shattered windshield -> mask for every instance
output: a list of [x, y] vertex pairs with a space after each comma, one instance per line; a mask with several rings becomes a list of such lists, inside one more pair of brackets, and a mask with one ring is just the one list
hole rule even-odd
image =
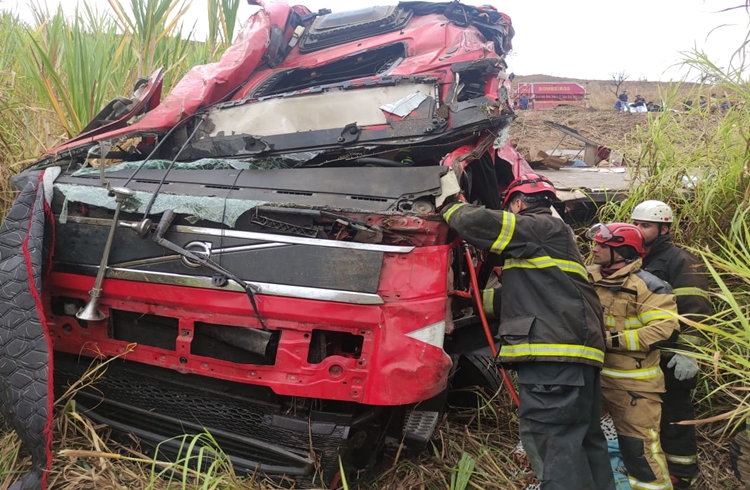
[[[114, 172], [128, 170], [166, 170], [171, 166], [171, 170], [267, 170], [295, 168], [318, 155], [318, 152], [299, 152], [276, 156], [236, 159], [205, 158], [188, 162], [173, 162], [162, 159], [155, 159], [144, 161], [125, 162], [105, 167], [105, 172]], [[101, 172], [98, 166], [85, 166], [71, 175], [75, 178], [89, 175], [97, 175]]]

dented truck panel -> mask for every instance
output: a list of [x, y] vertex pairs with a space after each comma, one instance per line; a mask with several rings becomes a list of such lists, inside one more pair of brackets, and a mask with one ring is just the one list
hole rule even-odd
[[13, 180], [17, 187], [56, 167], [63, 170], [50, 186], [46, 246], [50, 249], [41, 294], [45, 324], [54, 349], [54, 385], [63, 391], [93, 363], [110, 360], [105, 376], [77, 395], [78, 404], [97, 422], [137, 435], [145, 444], [173, 454], [180, 449], [163, 442], [180, 434], [210, 430], [238, 470], [294, 478], [300, 487], [333, 480], [341, 456], [346, 472], [368, 469], [388, 443], [416, 450], [424, 448], [446, 404], [447, 390], [468, 349], [451, 346], [476, 345], [478, 318], [469, 314], [454, 326], [453, 317], [463, 306], [449, 298], [449, 290], [466, 288], [453, 237], [437, 210], [444, 200], [462, 189], [468, 199], [498, 209], [502, 190], [529, 165], [514, 151], [506, 129], [515, 116], [509, 106], [506, 58], [514, 32], [509, 17], [492, 9], [467, 6], [457, 2], [411, 2], [334, 14], [260, 1], [261, 9], [248, 20], [237, 40], [217, 63], [193, 68], [160, 102], [161, 71], [138, 84], [130, 103], [114, 104], [86, 132], [51, 150]]

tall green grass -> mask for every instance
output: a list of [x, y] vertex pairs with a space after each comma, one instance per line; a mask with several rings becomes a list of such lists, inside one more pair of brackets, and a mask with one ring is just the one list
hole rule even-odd
[[713, 297], [716, 313], [709, 321], [695, 325], [704, 332], [709, 340], [707, 345], [698, 347], [695, 357], [705, 366], [708, 380], [705, 398], [720, 401], [715, 404], [714, 419], [727, 419], [730, 427], [735, 427], [750, 414], [750, 224], [750, 207], [746, 207], [735, 214], [731, 228], [727, 232], [717, 235], [717, 249], [693, 250], [704, 259], [715, 287]]
[[[712, 86], [698, 86], [694, 96], [710, 99], [712, 94], [733, 104], [727, 111], [718, 106], [695, 107], [688, 111], [673, 111], [651, 114], [648, 127], [632, 136], [634, 184], [632, 191], [624, 202], [611, 202], [600, 211], [602, 221], [627, 221], [634, 206], [646, 199], [657, 199], [670, 203], [677, 214], [673, 230], [676, 240], [704, 260], [709, 271], [715, 315], [706, 321], [695, 325], [709, 337], [709, 344], [698, 348], [694, 356], [704, 365], [703, 402], [711, 410], [706, 415], [709, 420], [731, 420], [734, 424], [750, 413], [750, 109], [750, 71], [744, 54], [750, 44], [749, 36], [733, 59], [728, 69], [721, 69], [699, 51], [688, 53], [685, 64], [704, 76], [708, 74], [720, 82]], [[664, 94], [672, 99], [670, 107], [680, 106], [673, 94]]]
[[183, 25], [182, 20], [189, 6], [185, 0], [129, 0], [127, 10], [120, 0], [108, 0], [116, 16], [117, 22], [124, 33], [124, 37], [132, 46], [137, 59], [136, 68], [138, 73], [143, 74], [151, 73], [156, 68], [167, 63], [170, 67], [183, 57], [187, 47], [185, 43], [169, 43], [170, 38], [180, 40]]
[[212, 62], [216, 57], [217, 51], [221, 46], [231, 42], [234, 38], [235, 28], [237, 24], [240, 0], [217, 0], [207, 2], [207, 8], [208, 18], [210, 19], [208, 33], [209, 57]]
[[80, 3], [69, 16], [60, 9], [51, 11], [43, 1], [30, 2], [32, 20], [26, 23], [7, 11], [0, 11], [0, 183], [0, 216], [4, 214], [13, 196], [7, 188], [8, 177], [46, 150], [79, 133], [109, 101], [118, 96], [130, 96], [136, 80], [162, 66], [166, 69], [164, 90], [168, 91], [192, 66], [218, 59], [235, 35], [240, 0], [220, 0], [207, 2], [208, 40], [196, 40], [194, 27], [185, 25], [184, 14], [190, 3], [185, 0], [110, 0], [108, 8], [98, 9], [87, 3]]
[[21, 58], [20, 63], [27, 80], [35, 88], [38, 98], [51, 106], [68, 138], [78, 134], [108, 101], [114, 93], [122, 92], [130, 77], [123, 79], [119, 73], [111, 68], [119, 65], [132, 67], [134, 61], [128, 58], [129, 51], [125, 50], [126, 38], [119, 34], [116, 23], [108, 16], [87, 7], [77, 7], [72, 18], [67, 20], [60, 8], [54, 15], [46, 17], [46, 21], [34, 30], [28, 29], [26, 35], [28, 55]]

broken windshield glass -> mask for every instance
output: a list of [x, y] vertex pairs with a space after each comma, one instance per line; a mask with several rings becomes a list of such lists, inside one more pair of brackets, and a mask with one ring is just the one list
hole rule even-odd
[[[198, 160], [186, 162], [175, 162], [172, 166], [172, 170], [265, 170], [294, 168], [318, 155], [320, 152], [297, 152], [273, 157], [237, 159], [226, 159], [204, 158]], [[106, 167], [104, 172], [112, 172], [141, 169], [146, 170], [164, 170], [169, 168], [171, 161], [162, 159], [143, 161], [126, 162]], [[98, 175], [100, 171], [99, 167], [85, 166], [71, 175], [75, 177], [80, 177], [88, 175]]]

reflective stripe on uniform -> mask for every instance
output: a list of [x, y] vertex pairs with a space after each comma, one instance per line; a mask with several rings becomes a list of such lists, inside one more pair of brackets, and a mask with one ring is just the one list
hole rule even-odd
[[561, 357], [580, 358], [592, 360], [603, 363], [604, 361], [604, 352], [598, 349], [581, 345], [557, 344], [530, 344], [507, 345], [503, 345], [499, 357], [505, 357], [516, 358], [528, 356], [547, 357]]
[[673, 488], [671, 481], [660, 483], [649, 483], [641, 482], [637, 480], [632, 477], [629, 477], [629, 482], [632, 489], [637, 490], [672, 490]]
[[503, 218], [501, 230], [496, 240], [491, 247], [492, 252], [499, 254], [504, 250], [511, 241], [515, 228], [516, 218], [514, 214], [509, 212], [503, 212], [502, 214]]
[[666, 460], [670, 463], [678, 464], [683, 465], [688, 465], [697, 464], [698, 460], [697, 455], [683, 456], [665, 454]]
[[674, 318], [673, 314], [667, 311], [663, 310], [649, 310], [639, 314], [637, 319], [642, 323], [640, 324], [646, 325], [652, 322], [659, 320], [668, 320]]
[[578, 274], [588, 281], [588, 274], [586, 268], [581, 264], [575, 261], [571, 261], [562, 259], [553, 259], [558, 267], [565, 272], [577, 273]]
[[661, 469], [662, 473], [666, 479], [666, 483], [671, 484], [670, 476], [665, 458], [660, 456], [664, 454], [664, 453], [660, 445], [659, 436], [659, 432], [654, 429], [649, 429], [649, 433], [651, 436], [651, 445], [652, 457], [657, 463]]
[[455, 211], [457, 210], [465, 204], [467, 203], [454, 203], [447, 211], [443, 216], [443, 219], [447, 222], [449, 222], [450, 218]]
[[690, 335], [680, 334], [679, 339], [681, 343], [683, 342], [690, 345], [699, 346], [705, 345], [707, 343], [706, 339], [696, 336]]
[[494, 307], [494, 303], [495, 289], [486, 289], [482, 291], [482, 306], [486, 315], [491, 316], [495, 316]]
[[[658, 310], [650, 310], [639, 315], [639, 317], [631, 317], [623, 318], [624, 328], [627, 330], [635, 330], [643, 327], [654, 321], [661, 320], [666, 320], [674, 318], [672, 314], [666, 311]], [[611, 315], [605, 315], [605, 325], [611, 327], [617, 327], [617, 318]]]
[[657, 377], [663, 374], [659, 366], [655, 366], [648, 368], [642, 368], [630, 370], [624, 370], [609, 368], [606, 367], [602, 369], [601, 374], [602, 376], [606, 376], [610, 378], [631, 379], [648, 379]]
[[[629, 330], [640, 328], [644, 326], [642, 322], [637, 318], [633, 317], [623, 318], [624, 327]], [[605, 315], [605, 325], [612, 327], [617, 327], [617, 320], [615, 316], [609, 315]]]
[[682, 287], [680, 288], [675, 288], [673, 291], [676, 297], [690, 296], [697, 296], [707, 298], [709, 298], [707, 291], [697, 287]]
[[553, 267], [558, 267], [564, 272], [575, 273], [581, 275], [584, 279], [588, 280], [588, 276], [585, 267], [581, 264], [577, 262], [561, 259], [555, 259], [549, 256], [541, 256], [528, 259], [522, 259], [510, 258], [505, 260], [504, 268], [508, 269], [513, 268], [528, 268], [537, 269]]
[[640, 351], [640, 344], [638, 336], [636, 331], [632, 330], [622, 332], [621, 337], [624, 339], [627, 350], [634, 351]]
[[664, 481], [644, 482], [638, 480], [631, 476], [629, 476], [629, 482], [632, 489], [637, 490], [643, 489], [648, 490], [671, 490], [673, 487], [665, 461], [661, 454], [662, 453], [659, 441], [659, 435], [657, 431], [653, 429], [649, 429], [649, 433], [651, 440], [648, 446], [650, 450], [652, 458], [660, 468], [662, 477], [667, 478]]

